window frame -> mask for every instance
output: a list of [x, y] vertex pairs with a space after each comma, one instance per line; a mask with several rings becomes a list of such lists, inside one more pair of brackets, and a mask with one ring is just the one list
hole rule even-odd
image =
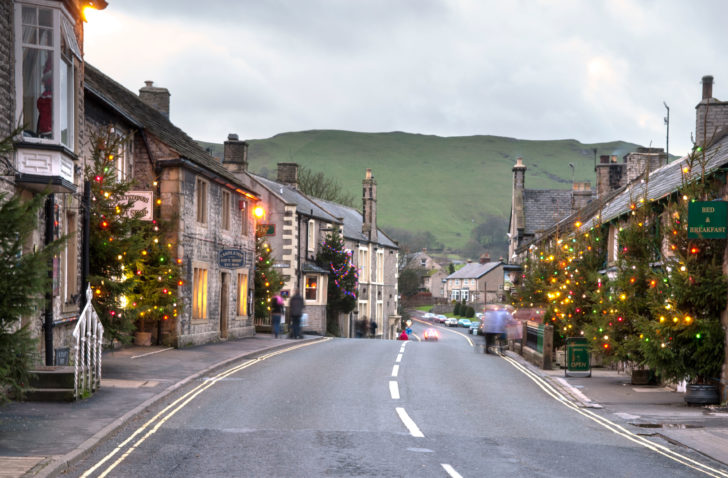
[[250, 226], [248, 201], [242, 196], [240, 196], [239, 203], [240, 210], [241, 214], [241, 234], [246, 237], [250, 235], [249, 228]]
[[209, 183], [204, 179], [200, 177], [196, 177], [195, 188], [195, 199], [196, 221], [199, 224], [207, 225], [208, 221], [208, 202], [209, 190], [208, 192]]
[[[75, 151], [78, 114], [76, 106], [78, 69], [77, 62], [82, 60], [73, 26], [75, 22], [64, 6], [37, 0], [39, 1], [19, 1], [15, 3], [13, 12], [15, 28], [13, 32], [15, 59], [15, 121], [19, 124], [26, 122], [30, 123], [22, 133], [22, 141], [29, 143], [59, 145], [71, 151]], [[50, 98], [50, 135], [45, 137], [38, 130], [42, 113], [38, 109], [38, 101], [43, 98]], [[40, 65], [36, 68], [25, 67], [25, 61], [32, 61], [30, 54], [26, 59], [25, 50], [48, 51], [42, 71]], [[44, 30], [50, 33], [50, 44], [43, 45], [41, 40], [31, 41], [24, 41], [24, 27], [38, 31]], [[23, 9], [35, 9], [35, 24], [24, 24]], [[50, 11], [50, 26], [42, 25], [40, 19], [40, 11]], [[37, 91], [45, 89], [43, 93], [29, 93], [26, 87], [34, 83]], [[50, 64], [51, 80], [43, 84], [43, 76], [47, 76], [48, 63]], [[23, 75], [25, 71], [32, 71], [33, 75], [27, 78]], [[25, 118], [27, 112], [32, 112], [32, 119]], [[34, 122], [36, 127], [30, 127]], [[30, 100], [26, 105], [26, 99]]]
[[316, 238], [315, 230], [316, 228], [316, 224], [314, 219], [309, 219], [308, 223], [307, 236], [307, 248], [310, 253], [315, 251], [316, 242], [315, 238]]
[[199, 266], [193, 267], [192, 302], [192, 320], [199, 321], [208, 320], [208, 305], [209, 299], [208, 295], [209, 291], [209, 280], [208, 268]]
[[247, 317], [249, 314], [248, 293], [249, 289], [249, 273], [248, 269], [239, 269], [237, 272], [237, 301], [236, 313], [238, 317]]
[[221, 229], [225, 231], [230, 231], [231, 223], [231, 213], [230, 215], [232, 205], [231, 200], [231, 192], [224, 190], [221, 193]]
[[375, 274], [377, 283], [382, 284], [384, 283], [384, 251], [380, 249], [376, 251], [376, 269]]
[[[319, 295], [319, 276], [317, 275], [309, 274], [304, 276], [304, 298], [305, 302], [313, 303], [318, 301]], [[314, 287], [309, 287], [309, 279], [313, 279]], [[313, 290], [313, 298], [309, 298], [309, 292]]]
[[369, 252], [368, 247], [360, 246], [358, 250], [359, 283], [366, 283], [370, 282], [369, 271], [370, 271], [369, 256]]

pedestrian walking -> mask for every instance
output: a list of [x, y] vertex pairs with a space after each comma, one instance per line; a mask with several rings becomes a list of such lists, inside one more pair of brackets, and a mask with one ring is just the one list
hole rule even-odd
[[397, 340], [404, 340], [404, 341], [408, 340], [408, 336], [405, 330], [404, 329], [400, 332], [402, 333], [399, 335]]
[[275, 295], [271, 300], [271, 320], [274, 337], [277, 338], [279, 337], [280, 333], [281, 320], [283, 312], [283, 299], [279, 295]]
[[301, 329], [301, 319], [305, 306], [304, 301], [297, 288], [291, 298], [289, 304], [291, 319], [292, 330], [291, 333], [291, 338], [298, 339], [302, 339], [303, 337]]
[[370, 333], [372, 338], [375, 338], [378, 325], [374, 319], [373, 318], [370, 322]]

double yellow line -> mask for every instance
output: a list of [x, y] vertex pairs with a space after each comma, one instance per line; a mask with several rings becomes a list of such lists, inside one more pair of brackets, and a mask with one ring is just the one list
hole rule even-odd
[[503, 355], [502, 357], [534, 382], [545, 392], [550, 396], [574, 411], [606, 428], [614, 433], [683, 465], [710, 476], [728, 478], [728, 472], [706, 465], [674, 451], [665, 446], [653, 442], [644, 437], [640, 436], [613, 422], [587, 409], [581, 408], [558, 391], [555, 387], [540, 376], [510, 357]]
[[107, 462], [123, 451], [120, 456], [97, 476], [101, 478], [105, 477], [123, 461], [148, 438], [159, 430], [163, 424], [200, 394], [208, 389], [219, 381], [244, 369], [275, 356], [298, 349], [329, 340], [330, 338], [323, 339], [311, 342], [307, 342], [283, 349], [265, 354], [228, 369], [201, 383], [177, 399], [158, 413], [139, 428], [111, 452], [84, 473], [80, 478], [88, 478]]

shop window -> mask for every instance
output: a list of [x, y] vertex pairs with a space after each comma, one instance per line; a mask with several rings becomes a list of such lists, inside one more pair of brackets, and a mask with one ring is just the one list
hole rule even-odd
[[222, 204], [221, 219], [221, 225], [222, 229], [226, 231], [230, 229], [230, 218], [231, 196], [228, 191], [223, 191], [221, 199]]
[[248, 291], [248, 274], [238, 273], [238, 297], [237, 316], [248, 316], [247, 308], [248, 309], [247, 299]]
[[318, 276], [306, 276], [305, 281], [305, 299], [308, 301], [317, 301], [318, 280]]
[[208, 279], [208, 273], [207, 269], [199, 268], [194, 268], [193, 275], [193, 303], [192, 318], [196, 320], [207, 319], [207, 301]]
[[207, 224], [207, 182], [197, 177], [196, 184], [196, 218], [198, 223]]

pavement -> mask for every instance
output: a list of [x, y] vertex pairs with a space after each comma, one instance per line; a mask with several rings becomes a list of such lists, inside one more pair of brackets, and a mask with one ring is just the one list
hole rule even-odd
[[[214, 371], [240, 360], [253, 357], [272, 350], [298, 344], [302, 340], [276, 339], [267, 334], [258, 334], [254, 337], [180, 349], [157, 347], [132, 347], [104, 353], [102, 386], [91, 398], [71, 403], [53, 402], [14, 402], [0, 407], [0, 478], [17, 477], [45, 477], [53, 475], [79, 460], [115, 431], [154, 404], [188, 383], [203, 379]], [[687, 406], [684, 401], [684, 394], [663, 386], [632, 386], [628, 375], [604, 368], [593, 368], [591, 377], [565, 377], [562, 369], [541, 370], [509, 351], [510, 356], [545, 378], [581, 407], [598, 409], [618, 420], [643, 429], [645, 435], [658, 435], [669, 441], [692, 449], [728, 466], [728, 408], [724, 406]], [[319, 340], [321, 337], [307, 336], [303, 341]]]

